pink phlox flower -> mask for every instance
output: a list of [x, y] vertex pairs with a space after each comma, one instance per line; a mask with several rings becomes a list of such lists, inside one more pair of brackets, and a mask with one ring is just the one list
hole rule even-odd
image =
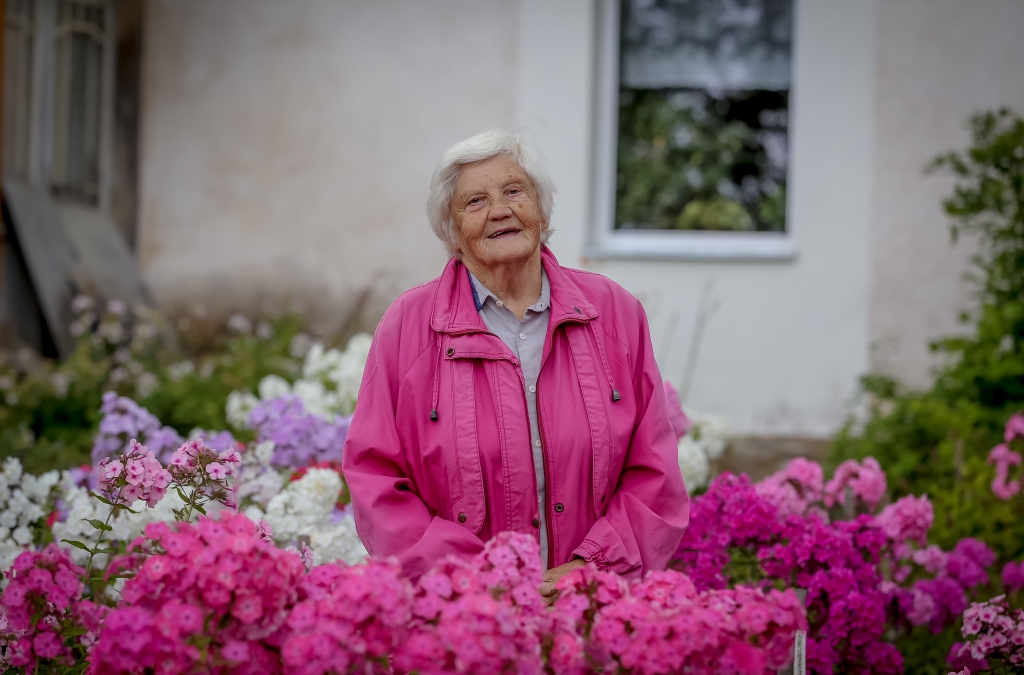
[[261, 518], [255, 522], [258, 536], [262, 541], [273, 544], [274, 543], [273, 534], [273, 529], [270, 523], [264, 519]]
[[823, 499], [824, 482], [822, 468], [818, 463], [802, 458], [796, 458], [788, 463], [784, 469], [772, 475], [755, 485], [756, 492], [763, 496], [777, 508], [780, 516], [803, 515], [812, 504], [819, 502]]
[[1012, 414], [1005, 424], [1004, 436], [1004, 440], [1008, 443], [1017, 438], [1024, 438], [1024, 415], [1019, 412]]
[[915, 587], [910, 589], [911, 597], [911, 605], [907, 612], [907, 618], [913, 626], [917, 626], [929, 623], [935, 615], [936, 608], [934, 598], [927, 593], [923, 592], [920, 588]]
[[1020, 562], [1015, 562], [1011, 561], [1004, 566], [1001, 575], [1002, 582], [1006, 592], [1012, 593], [1024, 588], [1024, 561]]
[[944, 573], [948, 560], [948, 554], [935, 545], [930, 545], [925, 548], [916, 550], [912, 553], [911, 558], [913, 562], [921, 566], [930, 574], [935, 575]]
[[888, 538], [896, 544], [902, 544], [909, 541], [915, 542], [922, 546], [926, 544], [928, 532], [933, 524], [934, 512], [927, 495], [916, 496], [908, 495], [883, 508], [881, 513], [877, 516], [876, 521]]
[[[1020, 493], [1021, 485], [1020, 480], [1008, 481], [1010, 467], [1020, 465], [1023, 457], [1018, 453], [1010, 450], [1006, 444], [999, 444], [993, 448], [988, 457], [988, 463], [995, 464], [996, 474], [991, 485], [992, 492], [998, 499], [1007, 500]], [[1022, 417], [1017, 413], [1011, 420]], [[1009, 436], [1009, 422], [1007, 434]]]
[[212, 462], [206, 466], [206, 471], [213, 480], [223, 480], [227, 475], [227, 471], [223, 465], [217, 462]]
[[667, 406], [668, 418], [676, 437], [677, 442], [685, 436], [691, 426], [691, 422], [684, 412], [681, 401], [681, 397], [675, 387], [668, 380], [664, 380], [663, 385]]
[[300, 545], [299, 554], [301, 559], [307, 571], [313, 568], [314, 564], [314, 552], [304, 540]]
[[980, 540], [972, 538], [964, 538], [958, 542], [948, 557], [945, 571], [948, 576], [955, 579], [966, 588], [972, 588], [988, 581], [988, 573], [987, 568], [994, 564], [996, 557], [994, 552]]
[[887, 487], [886, 475], [874, 457], [868, 457], [859, 463], [855, 460], [846, 460], [837, 467], [833, 477], [824, 487], [826, 506], [831, 507], [836, 503], [845, 504], [846, 494], [846, 488], [849, 487], [854, 496], [860, 498], [870, 510], [874, 509], [885, 494]]

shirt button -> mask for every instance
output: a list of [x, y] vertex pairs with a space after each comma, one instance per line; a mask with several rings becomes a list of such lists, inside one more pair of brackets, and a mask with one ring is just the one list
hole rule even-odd
[[501, 300], [497, 300], [495, 304], [499, 307], [503, 307], [504, 305], [504, 304]]
[[556, 512], [560, 513], [564, 511], [564, 507], [562, 503], [556, 503], [554, 508]]
[[526, 338], [526, 337], [525, 333], [520, 333], [519, 335], [519, 339], [521, 340], [525, 340]]
[[536, 447], [540, 447], [541, 445], [541, 440], [539, 439], [535, 439], [534, 444]]
[[536, 386], [532, 384], [528, 386], [528, 388], [531, 393], [535, 393], [536, 391]]
[[467, 519], [467, 515], [463, 512], [458, 514], [458, 521], [461, 523], [465, 523]]
[[532, 524], [534, 528], [538, 528], [539, 530], [539, 525], [540, 523], [539, 518], [533, 518], [532, 520]]

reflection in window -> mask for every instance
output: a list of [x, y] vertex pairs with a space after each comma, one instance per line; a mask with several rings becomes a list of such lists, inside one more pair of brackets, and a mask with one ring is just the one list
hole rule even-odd
[[31, 0], [6, 0], [3, 64], [4, 68], [3, 150], [4, 165], [3, 170], [5, 175], [24, 179], [28, 177], [30, 152], [33, 61], [35, 2]]
[[54, 151], [51, 181], [54, 193], [92, 204], [96, 203], [99, 189], [99, 159], [102, 70], [104, 39], [104, 7], [90, 3], [62, 0], [58, 6], [56, 33]]
[[620, 85], [617, 166], [616, 228], [736, 231], [785, 231], [788, 113], [793, 0], [622, 0], [620, 31]]

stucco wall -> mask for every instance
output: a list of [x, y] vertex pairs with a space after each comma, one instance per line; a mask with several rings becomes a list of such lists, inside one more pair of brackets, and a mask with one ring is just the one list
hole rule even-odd
[[516, 115], [517, 6], [503, 0], [374, 0], [337, 2], [333, 0], [149, 0], [146, 5], [142, 103], [139, 257], [147, 281], [164, 306], [204, 302], [213, 312], [236, 308], [255, 310], [266, 300], [296, 300], [329, 316], [342, 317], [363, 287], [374, 289], [367, 313], [373, 319], [400, 291], [437, 276], [447, 257], [425, 223], [424, 206], [430, 173], [442, 150], [452, 142], [492, 125], [512, 125]]
[[959, 310], [974, 308], [973, 286], [963, 279], [973, 247], [967, 240], [953, 247], [940, 201], [953, 187], [950, 177], [925, 176], [922, 169], [937, 153], [966, 146], [970, 139], [964, 123], [974, 111], [1006, 105], [1024, 114], [1024, 4], [1016, 0], [887, 0], [880, 3], [876, 108], [872, 309], [871, 314], [872, 368], [894, 375], [915, 386], [927, 385], [934, 360], [927, 342], [963, 329], [956, 319]]

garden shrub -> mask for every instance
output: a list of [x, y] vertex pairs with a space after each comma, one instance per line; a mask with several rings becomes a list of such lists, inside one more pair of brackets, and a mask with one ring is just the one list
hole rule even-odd
[[[52, 468], [61, 469], [88, 463], [99, 420], [103, 392], [110, 391], [133, 398], [184, 437], [193, 429], [228, 429], [224, 402], [233, 390], [255, 390], [264, 376], [275, 374], [293, 380], [299, 373], [303, 348], [311, 344], [300, 319], [291, 315], [255, 324], [239, 314], [230, 319], [228, 332], [186, 321], [171, 327], [161, 315], [144, 308], [129, 308], [115, 299], [102, 308], [83, 295], [74, 301], [76, 348], [67, 361], [59, 362], [40, 358], [27, 349], [0, 354], [0, 458], [19, 457], [28, 472], [39, 473]], [[245, 441], [246, 430], [238, 430]]]
[[[869, 401], [866, 420], [850, 419], [835, 440], [832, 462], [875, 456], [886, 470], [893, 499], [906, 495], [929, 495], [936, 514], [930, 538], [947, 549], [966, 536], [981, 539], [994, 549], [1001, 561], [1017, 560], [1024, 552], [1024, 521], [1014, 501], [999, 500], [990, 489], [994, 469], [986, 461], [991, 449], [1003, 440], [1003, 427], [1010, 415], [1024, 407], [1024, 120], [1006, 109], [976, 114], [969, 123], [973, 143], [967, 150], [940, 155], [928, 169], [952, 174], [956, 181], [952, 194], [942, 203], [952, 223], [953, 240], [963, 232], [976, 236], [978, 244], [971, 275], [978, 288], [978, 308], [960, 317], [969, 328], [963, 336], [938, 340], [931, 347], [945, 357], [931, 389], [912, 392], [891, 378], [874, 375], [863, 379], [863, 389]], [[937, 637], [921, 629], [900, 644], [909, 672], [933, 672], [952, 637]]]

